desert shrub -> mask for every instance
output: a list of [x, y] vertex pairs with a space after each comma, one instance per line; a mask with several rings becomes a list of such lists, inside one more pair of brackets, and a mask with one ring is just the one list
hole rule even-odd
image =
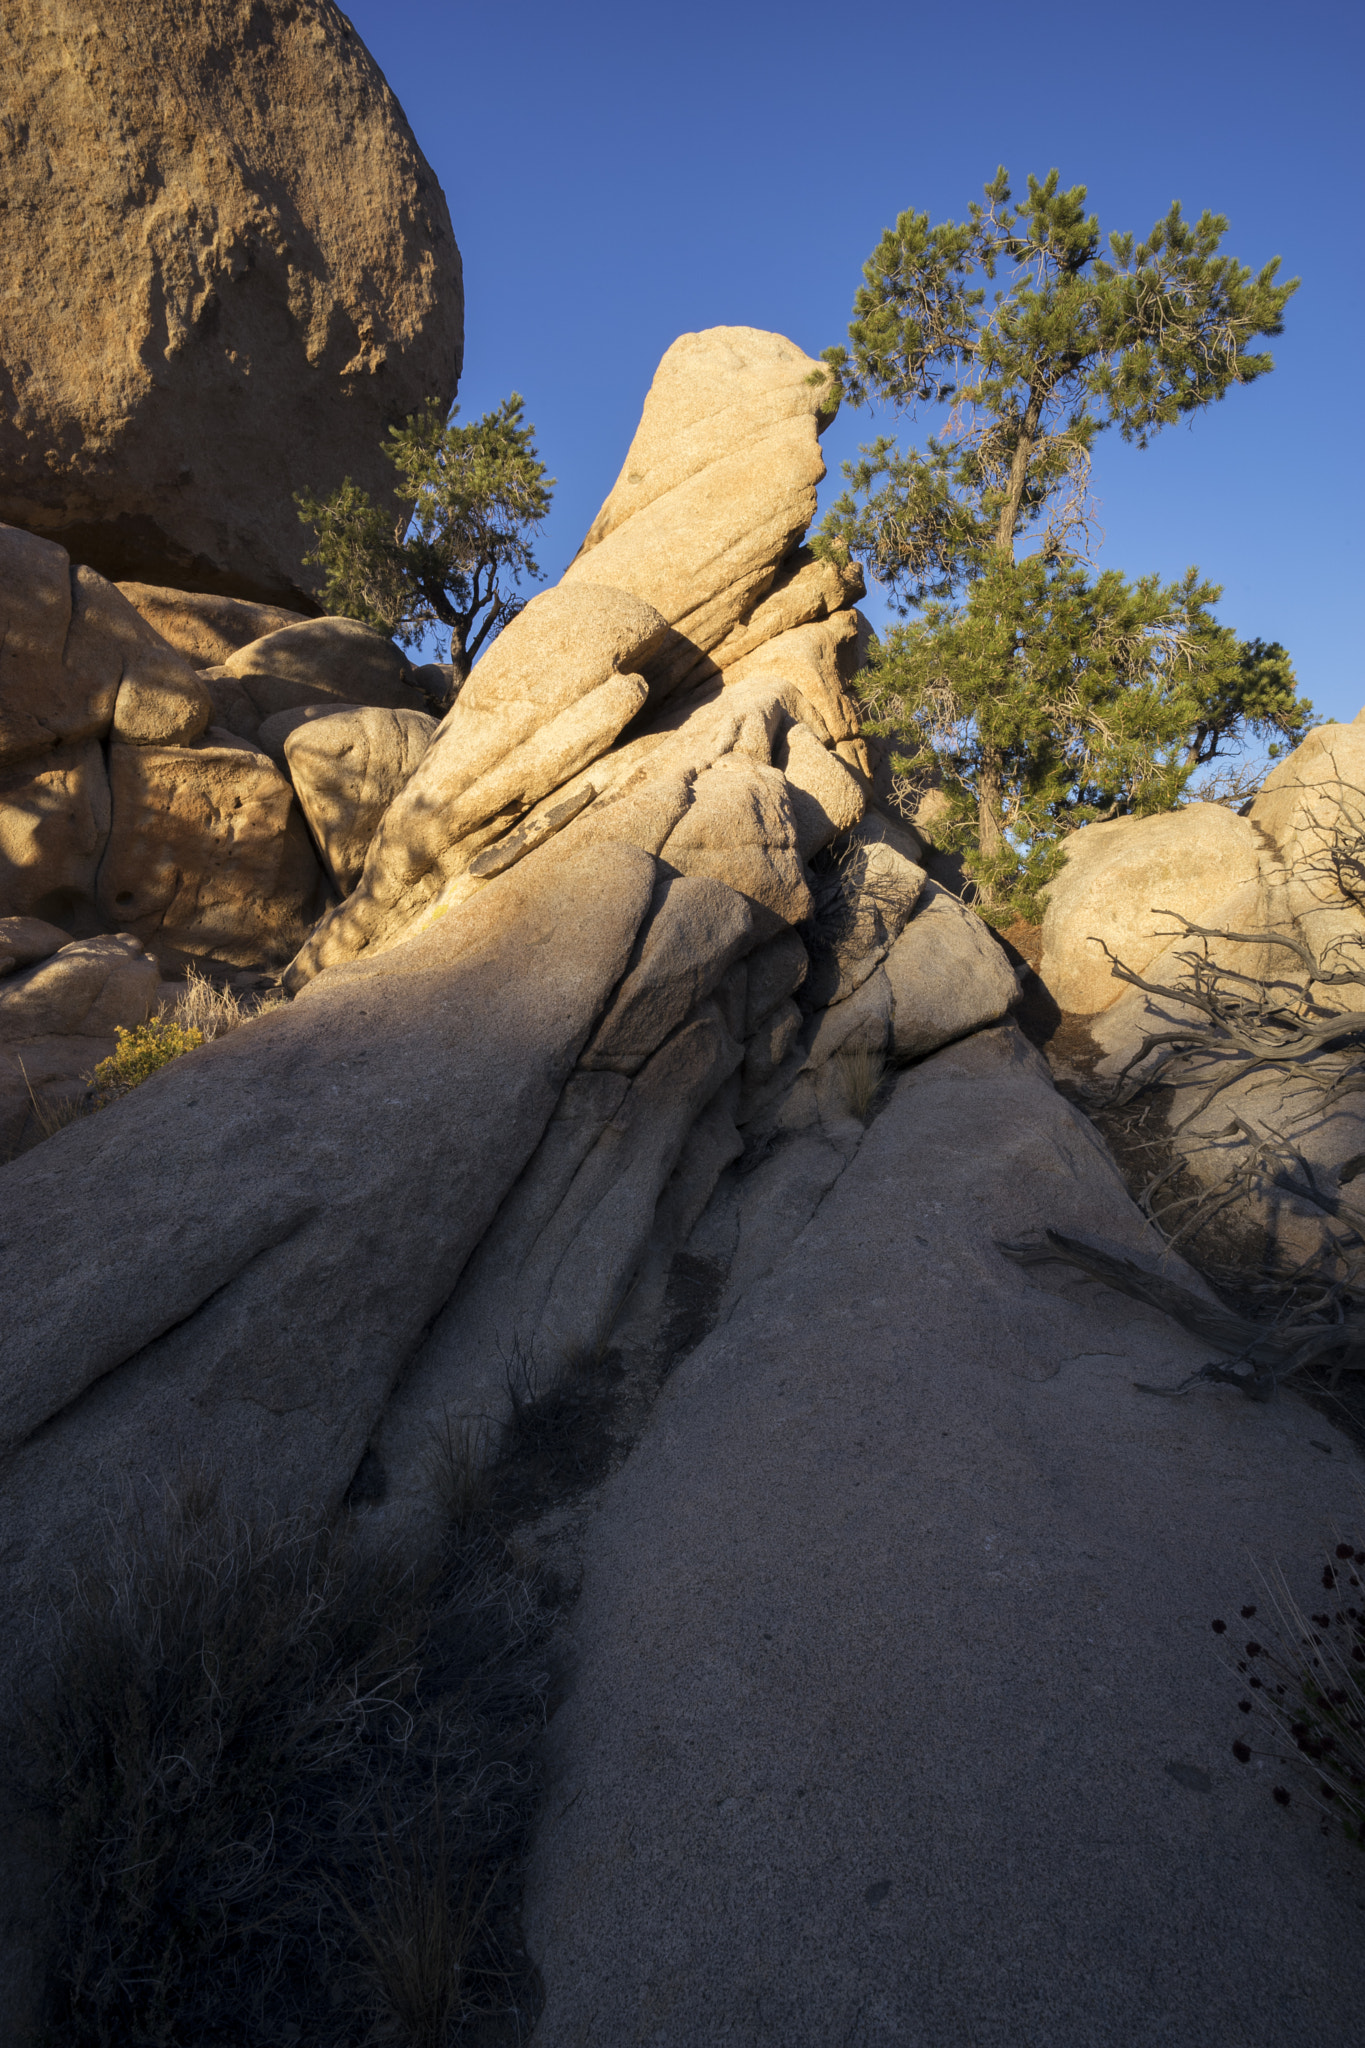
[[[1249, 1734], [1259, 1725], [1277, 1745], [1292, 1744], [1292, 1754], [1273, 1753], [1303, 1780], [1326, 1820], [1338, 1819], [1348, 1837], [1365, 1849], [1365, 1613], [1362, 1580], [1365, 1551], [1342, 1541], [1325, 1561], [1321, 1581], [1324, 1596], [1320, 1611], [1305, 1614], [1282, 1580], [1272, 1589], [1270, 1615], [1259, 1621], [1255, 1603], [1242, 1607], [1241, 1621], [1251, 1626], [1235, 1668], [1247, 1687], [1238, 1707], [1250, 1719]], [[1253, 1746], [1242, 1736], [1231, 1744], [1236, 1759], [1244, 1764], [1252, 1761]], [[1292, 1795], [1283, 1783], [1272, 1791], [1277, 1804], [1288, 1805]], [[1211, 1626], [1221, 1636], [1227, 1633], [1225, 1622], [1216, 1619]]]
[[204, 1044], [203, 1032], [187, 1030], [173, 1018], [162, 1014], [135, 1028], [118, 1027], [116, 1031], [117, 1047], [115, 1053], [98, 1064], [91, 1078], [97, 1106], [102, 1108], [127, 1094], [177, 1057]]
[[387, 2039], [440, 2048], [507, 2007], [507, 1869], [525, 1830], [534, 1780], [528, 1748], [543, 1719], [545, 1606], [535, 1579], [482, 1524], [449, 1534], [419, 1563], [392, 1547], [363, 1549], [336, 1523], [232, 1514], [211, 1486], [193, 1482], [111, 1524], [106, 1555], [78, 1580], [60, 1615], [40, 1679], [10, 1718], [7, 1773], [51, 1870], [47, 2028], [67, 2048], [205, 2048], [216, 2042], [305, 2040], [322, 2048]]

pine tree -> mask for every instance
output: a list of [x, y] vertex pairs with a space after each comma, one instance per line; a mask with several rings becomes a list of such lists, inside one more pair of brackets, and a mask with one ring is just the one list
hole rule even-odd
[[[965, 223], [930, 225], [928, 215], [904, 212], [868, 260], [845, 347], [825, 351], [826, 372], [853, 403], [947, 412], [939, 431], [906, 452], [885, 435], [864, 448], [816, 542], [819, 552], [859, 559], [916, 624], [890, 637], [871, 689], [908, 716], [923, 745], [943, 755], [956, 814], [972, 813], [973, 869], [988, 901], [1027, 873], [1034, 888], [1059, 833], [1096, 816], [1175, 802], [1191, 773], [1250, 730], [1296, 736], [1308, 715], [1282, 648], [1240, 645], [1208, 615], [1216, 594], [1192, 571], [1179, 587], [1106, 576], [1089, 585], [1080, 570], [1091, 520], [1090, 467], [1094, 440], [1112, 427], [1143, 448], [1165, 426], [1270, 371], [1273, 359], [1251, 344], [1282, 331], [1282, 312], [1298, 281], [1277, 285], [1278, 258], [1256, 274], [1219, 251], [1228, 222], [1207, 212], [1191, 225], [1176, 202], [1141, 244], [1129, 233], [1102, 238], [1083, 186], [1062, 192], [1055, 169], [1016, 208], [1002, 167]], [[922, 773], [927, 763], [913, 752], [900, 760], [901, 773]]]
[[524, 402], [516, 393], [468, 427], [455, 424], [456, 407], [445, 421], [434, 402], [391, 433], [385, 453], [402, 479], [394, 490], [403, 507], [396, 520], [349, 479], [325, 501], [303, 491], [296, 496], [301, 519], [313, 526], [319, 544], [304, 560], [327, 571], [322, 600], [327, 611], [365, 620], [410, 646], [434, 625], [450, 630], [449, 659], [460, 682], [486, 644], [525, 604], [515, 593], [523, 577], [540, 577], [530, 538], [550, 510], [553, 485], [535, 451], [533, 426], [523, 425]]

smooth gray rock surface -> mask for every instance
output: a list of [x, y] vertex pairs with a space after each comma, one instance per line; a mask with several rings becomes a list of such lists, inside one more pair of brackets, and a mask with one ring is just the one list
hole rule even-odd
[[1155, 1257], [1155, 1247], [1091, 1127], [1055, 1093], [1039, 1059], [1008, 1025], [943, 1051], [910, 1072], [788, 1252], [669, 1380], [643, 1440], [605, 1491], [587, 1542], [569, 1697], [550, 1727], [550, 1790], [533, 1860], [526, 1931], [547, 1992], [534, 2048], [710, 2048], [720, 2043], [863, 2048], [1322, 2048], [1358, 2040], [1365, 1972], [1359, 1853], [1319, 1831], [1301, 1793], [1284, 1813], [1269, 1798], [1279, 1767], [1236, 1764], [1230, 1742], [1246, 1729], [1210, 1621], [1257, 1597], [1256, 1567], [1279, 1561], [1307, 1592], [1327, 1543], [1361, 1514], [1360, 1458], [1326, 1419], [1289, 1396], [1263, 1408], [1221, 1389], [1170, 1402], [1134, 1392], [1134, 1380], [1174, 1384], [1206, 1355], [1166, 1320], [1060, 1267], [1020, 1271], [994, 1242], [1049, 1222]]
[[894, 1052], [899, 1059], [918, 1057], [999, 1020], [1019, 998], [1019, 985], [1014, 969], [982, 920], [951, 892], [929, 880], [917, 908], [886, 956], [885, 969], [894, 1001]]

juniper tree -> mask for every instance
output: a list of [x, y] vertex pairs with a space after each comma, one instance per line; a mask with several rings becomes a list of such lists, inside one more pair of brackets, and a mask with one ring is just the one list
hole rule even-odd
[[[1177, 202], [1141, 244], [1129, 233], [1102, 238], [1083, 186], [1062, 192], [1055, 169], [1016, 207], [1002, 167], [965, 223], [930, 224], [928, 214], [904, 212], [867, 261], [845, 347], [825, 351], [826, 372], [854, 404], [880, 402], [903, 414], [936, 407], [945, 417], [919, 450], [880, 436], [844, 471], [851, 486], [823, 522], [818, 550], [861, 560], [904, 614], [923, 612], [922, 627], [892, 649], [904, 683], [925, 654], [924, 632], [951, 634], [943, 660], [973, 685], [955, 700], [972, 728], [970, 777], [955, 769], [975, 808], [976, 865], [988, 892], [1017, 862], [1030, 826], [1022, 792], [1062, 771], [1027, 759], [1029, 730], [1044, 744], [1043, 703], [1055, 705], [1083, 589], [1075, 565], [1085, 554], [1092, 444], [1106, 430], [1145, 448], [1157, 431], [1271, 370], [1272, 358], [1251, 344], [1281, 331], [1283, 309], [1298, 281], [1277, 285], [1278, 258], [1256, 274], [1220, 251], [1227, 220], [1207, 212], [1191, 224]], [[1138, 690], [1141, 703], [1123, 714], [1121, 754], [1175, 742], [1130, 737], [1151, 721], [1156, 671], [1138, 657], [1111, 658], [1118, 619], [1129, 618], [1166, 678], [1157, 694], [1170, 710], [1177, 671], [1187, 700], [1210, 711], [1191, 727], [1189, 770], [1246, 726], [1249, 712], [1289, 734], [1302, 714], [1285, 661], [1272, 706], [1264, 658], [1232, 661], [1201, 597], [1199, 630], [1178, 631], [1179, 601], [1149, 579], [1130, 588], [1096, 584], [1089, 606], [1111, 637], [1067, 687], [1083, 707], [1097, 671]], [[1121, 806], [1138, 789], [1177, 794], [1169, 760], [1154, 753], [1140, 775], [1116, 778]], [[1083, 775], [1068, 806], [1075, 817], [1091, 809]], [[1221, 695], [1199, 671], [1216, 650]], [[1055, 649], [1045, 646], [1051, 620], [1067, 622]], [[1015, 552], [1026, 535], [1038, 544], [1023, 562]], [[1088, 743], [1080, 750], [1090, 767], [1103, 748]]]
[[314, 527], [318, 545], [304, 560], [327, 571], [322, 601], [327, 611], [365, 620], [410, 646], [434, 625], [450, 630], [450, 661], [460, 682], [486, 644], [525, 604], [515, 593], [523, 578], [540, 577], [530, 538], [550, 509], [554, 479], [547, 477], [534, 445], [534, 427], [523, 424], [524, 401], [515, 393], [475, 423], [456, 425], [456, 407], [445, 420], [434, 401], [390, 433], [384, 452], [398, 471], [401, 511], [395, 519], [348, 478], [327, 500], [299, 492], [300, 518]]

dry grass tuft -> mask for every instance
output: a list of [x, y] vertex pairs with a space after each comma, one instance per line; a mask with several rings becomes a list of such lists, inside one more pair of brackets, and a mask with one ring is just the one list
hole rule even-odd
[[168, 1013], [183, 1031], [200, 1033], [205, 1042], [226, 1035], [265, 1010], [276, 1007], [286, 999], [278, 990], [268, 990], [260, 994], [242, 995], [229, 988], [218, 988], [193, 965], [187, 971], [184, 987]]
[[867, 1121], [886, 1072], [887, 1062], [884, 1053], [864, 1048], [836, 1054], [849, 1112], [861, 1121]]
[[365, 1551], [337, 1524], [231, 1513], [212, 1486], [191, 1481], [153, 1507], [133, 1504], [110, 1529], [106, 1555], [79, 1580], [56, 1622], [55, 1643], [6, 1733], [8, 1775], [51, 1874], [46, 2030], [68, 2048], [303, 2040], [324, 2048], [400, 2040], [438, 2048], [505, 2018], [510, 2000], [508, 1870], [519, 1856], [535, 1786], [529, 1748], [544, 1719], [547, 1607], [538, 1582], [489, 1529], [471, 1520], [418, 1562], [394, 1548]]
[[34, 1120], [44, 1141], [77, 1121], [94, 1113], [98, 1105], [86, 1092], [43, 1100], [38, 1097], [34, 1090], [21, 1056], [15, 1055], [24, 1080]]

